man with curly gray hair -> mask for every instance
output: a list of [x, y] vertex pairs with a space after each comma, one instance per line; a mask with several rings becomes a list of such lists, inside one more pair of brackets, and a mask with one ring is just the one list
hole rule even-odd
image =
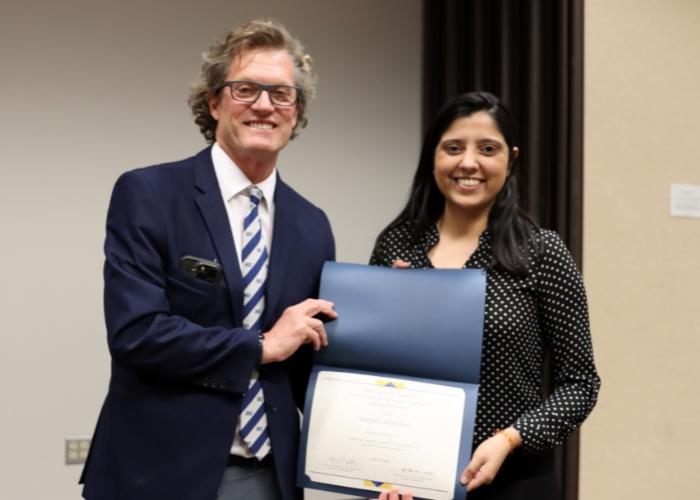
[[87, 500], [215, 500], [292, 500], [301, 496], [294, 483], [299, 435], [299, 415], [310, 368], [310, 354], [328, 344], [320, 316], [336, 318], [332, 303], [317, 298], [322, 263], [335, 257], [334, 239], [326, 215], [280, 180], [277, 170], [278, 154], [307, 122], [307, 104], [315, 91], [315, 74], [300, 42], [275, 20], [255, 20], [228, 33], [206, 51], [199, 80], [193, 86], [189, 101], [196, 122], [210, 146], [186, 160], [133, 170], [122, 175], [114, 187], [107, 219], [104, 304], [112, 366], [111, 380], [81, 480]]
[[198, 80], [193, 83], [188, 103], [205, 139], [210, 142], [215, 141], [217, 121], [210, 112], [210, 97], [224, 88], [231, 60], [242, 52], [254, 49], [285, 49], [291, 58], [294, 68], [294, 77], [296, 85], [300, 90], [297, 104], [298, 116], [291, 138], [296, 136], [299, 128], [305, 127], [308, 121], [306, 114], [309, 100], [315, 96], [317, 76], [312, 71], [312, 59], [304, 50], [299, 40], [291, 36], [283, 26], [272, 20], [256, 20], [228, 33], [225, 37], [211, 45], [203, 55], [204, 60]]

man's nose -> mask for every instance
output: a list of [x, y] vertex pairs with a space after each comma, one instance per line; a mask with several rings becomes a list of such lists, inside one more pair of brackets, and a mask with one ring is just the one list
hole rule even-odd
[[269, 92], [266, 90], [262, 90], [256, 101], [250, 106], [254, 109], [262, 111], [269, 111], [274, 110], [274, 105], [270, 98]]

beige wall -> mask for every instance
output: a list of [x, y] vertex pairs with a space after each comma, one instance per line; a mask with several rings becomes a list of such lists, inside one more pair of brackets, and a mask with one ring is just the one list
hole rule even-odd
[[188, 86], [200, 67], [200, 52], [232, 25], [256, 16], [276, 16], [305, 42], [320, 74], [318, 98], [312, 105], [309, 125], [281, 156], [279, 169], [283, 178], [327, 211], [336, 232], [339, 260], [364, 262], [368, 259], [374, 237], [403, 201], [418, 154], [420, 138], [421, 41], [420, 0], [258, 0], [247, 2], [224, 0], [3, 0], [0, 9], [0, 226], [1, 230], [0, 329], [0, 498], [15, 500], [65, 500], [78, 498], [79, 466], [63, 466], [63, 438], [90, 436], [108, 383], [109, 365], [101, 307], [101, 271], [105, 213], [111, 187], [119, 173], [138, 166], [178, 159], [196, 152], [205, 145], [185, 105]]
[[585, 224], [584, 272], [589, 294], [596, 356], [603, 382], [598, 406], [584, 427], [581, 466], [581, 500], [656, 499], [690, 500], [698, 498], [697, 473], [699, 469], [700, 363], [700, 220], [669, 217], [669, 184], [684, 183], [700, 185], [700, 28], [700, 2], [693, 0], [588, 0], [586, 4], [585, 115]]

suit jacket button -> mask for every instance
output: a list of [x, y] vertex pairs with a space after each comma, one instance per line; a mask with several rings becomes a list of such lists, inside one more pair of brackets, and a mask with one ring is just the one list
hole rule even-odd
[[268, 404], [268, 410], [273, 413], [277, 411], [278, 409], [277, 405], [273, 404]]

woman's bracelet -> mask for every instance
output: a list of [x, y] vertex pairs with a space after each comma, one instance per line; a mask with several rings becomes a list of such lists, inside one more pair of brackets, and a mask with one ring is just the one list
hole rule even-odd
[[512, 453], [516, 447], [516, 442], [514, 438], [505, 430], [507, 429], [501, 429], [496, 432], [497, 435], [501, 435], [508, 441], [510, 449], [509, 453]]

